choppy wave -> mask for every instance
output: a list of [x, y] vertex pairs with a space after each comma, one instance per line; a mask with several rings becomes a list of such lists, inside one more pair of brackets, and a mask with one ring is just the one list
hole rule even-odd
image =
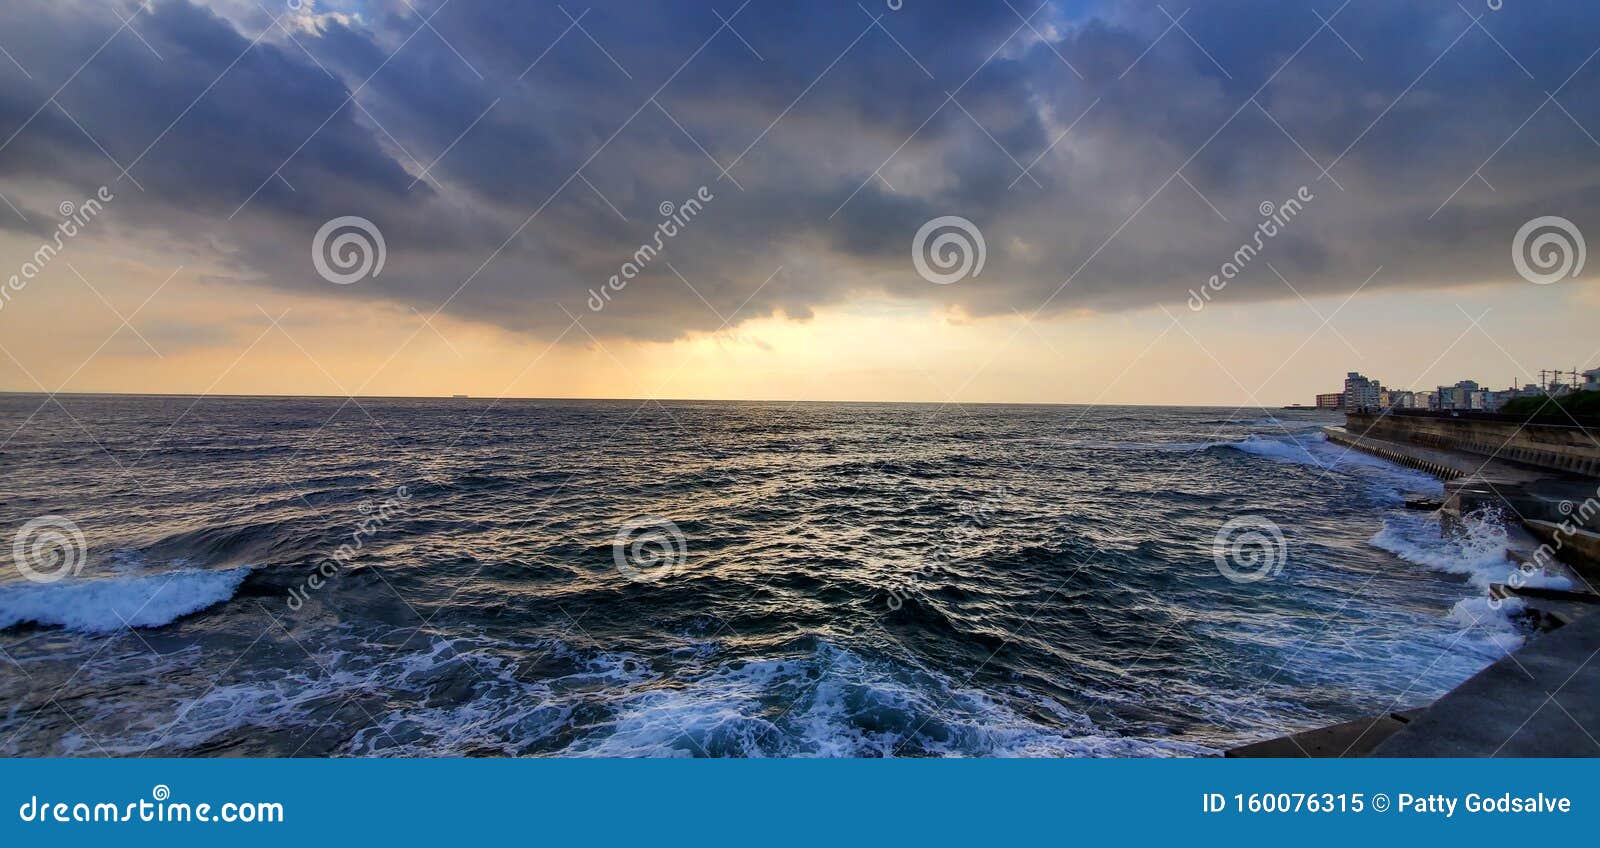
[[1084, 443], [1084, 447], [1107, 451], [1174, 453], [1194, 453], [1217, 449], [1232, 449], [1263, 457], [1323, 465], [1310, 451], [1311, 446], [1327, 441], [1320, 427], [1291, 431], [1270, 424], [1270, 431], [1263, 434], [1251, 434], [1241, 439], [1213, 439], [1201, 441], [1171, 441], [1153, 442], [1131, 441], [1100, 441]]
[[[1464, 679], [1519, 638], [1505, 608], [1485, 607], [1479, 585], [1428, 571], [1474, 575], [1505, 557], [1495, 540], [1445, 540], [1419, 516], [1394, 509], [1399, 492], [1438, 493], [1432, 478], [1332, 445], [1305, 419], [1216, 410], [971, 407], [941, 417], [914, 405], [495, 403], [462, 415], [463, 402], [372, 400], [340, 423], [337, 401], [216, 399], [194, 409], [173, 434], [143, 399], [66, 399], [90, 404], [112, 451], [224, 432], [244, 445], [296, 444], [295, 463], [262, 462], [259, 449], [169, 453], [170, 484], [124, 497], [118, 467], [75, 466], [73, 487], [58, 486], [60, 446], [19, 442], [8, 448], [9, 482], [85, 526], [90, 554], [83, 578], [47, 585], [0, 583], [0, 647], [29, 674], [0, 676], [0, 754], [472, 756], [1185, 756], [1386, 709], [1398, 695], [1418, 704]], [[1242, 587], [1219, 579], [1212, 548], [1220, 524], [1237, 515], [1269, 517], [1284, 528], [1290, 562], [1280, 577]], [[629, 516], [661, 516], [685, 536], [686, 561], [669, 579], [639, 585], [615, 568], [614, 534]], [[372, 528], [311, 603], [290, 610], [283, 595], [373, 517], [369, 505], [414, 482], [408, 506]], [[102, 652], [126, 622], [156, 647]], [[19, 424], [38, 407], [0, 399], [0, 418]]]
[[928, 670], [866, 660], [854, 653], [823, 644], [811, 658], [724, 664], [686, 685], [632, 690], [618, 703], [615, 715], [604, 723], [606, 732], [577, 742], [562, 753], [585, 756], [1135, 756], [1197, 756], [1217, 753], [1206, 746], [1178, 740], [1127, 737], [1098, 727], [1088, 717], [1050, 699], [1036, 705], [1055, 719], [1049, 726], [1027, 718], [988, 693], [963, 686]]
[[1217, 439], [1201, 441], [1142, 442], [1136, 441], [1106, 441], [1086, 443], [1085, 447], [1108, 451], [1171, 453], [1181, 454], [1224, 450], [1233, 451], [1282, 463], [1304, 465], [1326, 470], [1338, 470], [1367, 468], [1384, 469], [1420, 477], [1426, 476], [1367, 454], [1330, 443], [1320, 425], [1289, 430], [1275, 421], [1265, 425], [1265, 432], [1249, 434], [1239, 439]]
[[162, 626], [231, 598], [251, 569], [243, 567], [225, 570], [186, 569], [168, 573], [67, 580], [46, 584], [16, 582], [0, 585], [0, 630], [25, 623], [60, 627], [86, 633], [115, 633], [125, 626], [146, 628]]
[[1412, 473], [1402, 467], [1358, 451], [1330, 443], [1321, 427], [1297, 432], [1252, 434], [1241, 440], [1212, 445], [1282, 462], [1314, 466], [1325, 470], [1359, 468], [1379, 468]]
[[1276, 461], [1327, 467], [1333, 463], [1323, 461], [1312, 453], [1309, 444], [1325, 440], [1325, 436], [1318, 433], [1304, 438], [1297, 438], [1286, 436], [1270, 436], [1252, 435], [1240, 441], [1224, 443], [1218, 446], [1239, 451], [1250, 455], [1267, 458]]
[[[361, 728], [323, 753], [394, 756], [514, 756], [537, 752], [577, 757], [1211, 756], [1215, 748], [1185, 740], [1121, 735], [1054, 700], [1029, 697], [1030, 709], [1050, 718], [1048, 723], [1023, 715], [991, 694], [959, 685], [937, 673], [886, 660], [870, 660], [823, 642], [812, 653], [779, 660], [731, 660], [665, 677], [641, 657], [625, 653], [576, 649], [556, 639], [536, 646], [477, 639], [433, 639], [410, 652], [328, 651], [313, 657], [317, 671], [297, 669], [289, 674], [219, 682], [169, 715], [151, 717], [116, 737], [92, 742], [75, 734], [66, 741], [66, 753], [159, 754], [181, 751], [250, 752], [267, 730], [298, 741], [297, 755], [325, 725], [331, 709], [362, 714]], [[553, 672], [533, 679], [515, 658], [534, 648]], [[721, 650], [707, 643], [684, 650], [705, 659]], [[191, 655], [175, 658], [179, 666], [199, 659]]]

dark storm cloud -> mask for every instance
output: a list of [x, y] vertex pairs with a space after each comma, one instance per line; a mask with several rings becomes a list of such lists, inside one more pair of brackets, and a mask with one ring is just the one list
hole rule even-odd
[[[1600, 8], [1550, 3], [1483, 4], [1240, 0], [1193, 7], [1176, 27], [1154, 2], [1052, 2], [1025, 24], [1006, 2], [909, 2], [895, 13], [880, 3], [597, 3], [592, 9], [543, 3], [385, 2], [303, 5], [158, 1], [121, 7], [137, 36], [101, 3], [10, 3], [0, 13], [4, 44], [32, 77], [0, 67], [0, 171], [9, 197], [37, 211], [105, 182], [117, 188], [116, 231], [207, 257], [242, 280], [342, 296], [382, 298], [543, 334], [566, 324], [565, 307], [598, 333], [665, 339], [723, 323], [666, 265], [669, 260], [722, 315], [796, 314], [867, 291], [958, 304], [976, 314], [1180, 304], [1251, 236], [1263, 202], [1279, 203], [1305, 185], [1316, 199], [1261, 253], [1307, 294], [1350, 290], [1382, 263], [1376, 287], [1422, 287], [1508, 279], [1510, 237], [1525, 219], [1554, 213], [1600, 229], [1599, 99]], [[390, 253], [381, 277], [335, 291], [311, 267], [309, 243], [322, 222], [344, 214], [368, 217], [381, 228]], [[956, 286], [930, 286], [912, 269], [910, 239], [924, 220], [953, 213], [975, 221], [989, 245], [984, 275]], [[584, 301], [655, 235], [662, 202], [681, 203], [703, 185], [715, 198], [597, 315]], [[1230, 283], [1224, 297], [1241, 302], [1290, 294], [1260, 261]]]

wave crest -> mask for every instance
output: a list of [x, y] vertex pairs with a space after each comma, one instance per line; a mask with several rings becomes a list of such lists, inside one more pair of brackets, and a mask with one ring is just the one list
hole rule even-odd
[[226, 570], [183, 569], [175, 572], [67, 581], [49, 584], [17, 583], [0, 586], [0, 629], [31, 623], [89, 633], [112, 633], [126, 626], [151, 628], [163, 625], [232, 598], [251, 569], [244, 567]]

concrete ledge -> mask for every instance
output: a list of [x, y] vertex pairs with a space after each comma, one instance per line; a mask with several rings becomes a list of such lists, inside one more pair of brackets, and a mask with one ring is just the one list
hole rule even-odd
[[1600, 662], [1592, 662], [1600, 652], [1600, 615], [1588, 615], [1554, 632], [1533, 638], [1527, 645], [1494, 663], [1445, 695], [1415, 720], [1396, 731], [1373, 750], [1371, 757], [1543, 757], [1600, 756]]
[[1226, 751], [1224, 756], [1230, 758], [1330, 758], [1367, 755], [1381, 743], [1407, 725], [1421, 711], [1408, 711], [1369, 717], [1323, 728], [1318, 728], [1243, 746]]
[[1554, 522], [1529, 519], [1523, 523], [1533, 534], [1554, 547], [1559, 557], [1586, 567], [1593, 573], [1600, 573], [1600, 534], [1569, 523], [1561, 524]]
[[1600, 602], [1600, 596], [1585, 592], [1575, 592], [1524, 586], [1519, 587], [1496, 583], [1489, 586], [1489, 597], [1495, 600], [1518, 599], [1535, 625], [1544, 630], [1551, 630], [1574, 622], [1584, 616], [1595, 612]]

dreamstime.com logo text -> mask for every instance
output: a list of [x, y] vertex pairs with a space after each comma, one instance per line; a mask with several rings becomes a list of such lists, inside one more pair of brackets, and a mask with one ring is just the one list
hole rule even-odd
[[103, 801], [54, 801], [32, 796], [18, 808], [20, 821], [34, 823], [170, 823], [177, 824], [200, 823], [284, 823], [286, 810], [281, 802], [238, 801], [193, 803], [170, 801], [171, 791], [167, 785], [157, 785], [152, 789], [150, 798], [123, 803]]
[[116, 197], [106, 186], [101, 186], [94, 195], [77, 204], [70, 201], [63, 201], [58, 208], [63, 219], [55, 226], [53, 238], [42, 243], [22, 265], [17, 273], [10, 275], [0, 290], [0, 310], [9, 304], [14, 294], [19, 293], [51, 263], [68, 242], [86, 229], [91, 221], [103, 211], [105, 205]]
[[627, 287], [628, 283], [645, 271], [670, 240], [681, 234], [693, 219], [716, 197], [703, 184], [692, 197], [675, 206], [671, 201], [663, 201], [658, 208], [662, 219], [656, 226], [651, 240], [640, 244], [628, 260], [621, 265], [618, 272], [610, 276], [605, 284], [589, 291], [588, 308], [594, 312], [601, 312], [611, 301], [614, 293], [619, 293]]
[[1315, 196], [1306, 186], [1301, 185], [1294, 195], [1275, 205], [1269, 201], [1262, 201], [1259, 209], [1262, 219], [1255, 228], [1251, 240], [1241, 244], [1238, 248], [1201, 287], [1189, 291], [1188, 307], [1198, 313], [1211, 301], [1214, 293], [1220, 293], [1235, 278], [1265, 249], [1267, 242], [1278, 237]]

